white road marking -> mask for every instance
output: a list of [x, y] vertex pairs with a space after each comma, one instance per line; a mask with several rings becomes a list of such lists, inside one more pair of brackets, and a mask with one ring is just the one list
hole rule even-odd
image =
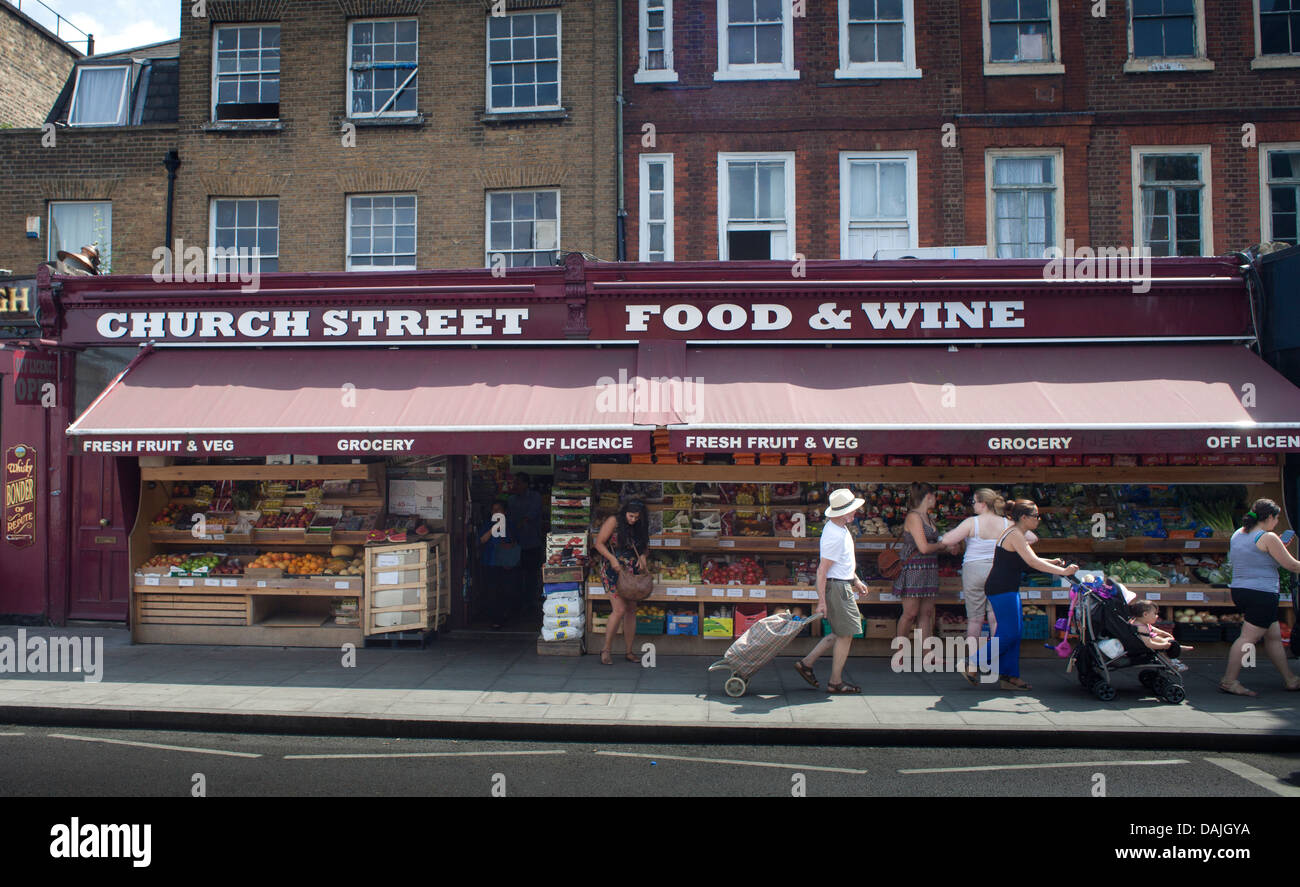
[[154, 749], [246, 758], [261, 758], [261, 754], [180, 746], [92, 737], [63, 734], [47, 734], [52, 738], [120, 745]]
[[1189, 764], [1189, 761], [1181, 759], [1169, 759], [1167, 760], [1075, 762], [984, 766], [945, 768], [899, 769], [899, 773], [908, 775], [950, 773], [1063, 768], [1089, 768], [1123, 766], [1152, 766]]
[[22, 736], [26, 733], [18, 732], [0, 732], [0, 736]]
[[846, 773], [857, 775], [867, 774], [867, 770], [807, 765], [727, 759], [704, 758], [656, 754], [630, 753], [605, 751], [596, 751], [598, 755], [642, 758], [649, 759], [726, 764], [765, 767], [792, 770]]
[[1224, 757], [1207, 757], [1205, 760], [1239, 776], [1280, 796], [1300, 797], [1300, 787], [1290, 785], [1273, 775], [1240, 761]]
[[567, 755], [567, 750], [543, 750], [541, 751], [506, 751], [484, 752], [438, 752], [416, 753], [379, 753], [292, 755], [285, 755], [284, 760], [356, 759], [384, 758], [464, 757], [530, 756], [535, 755]]

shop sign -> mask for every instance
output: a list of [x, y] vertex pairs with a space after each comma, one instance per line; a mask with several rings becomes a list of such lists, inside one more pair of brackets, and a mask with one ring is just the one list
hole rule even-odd
[[23, 279], [19, 280], [7, 280], [0, 284], [0, 338], [29, 337], [39, 330], [35, 316], [37, 291], [35, 279]]
[[650, 452], [650, 431], [593, 430], [582, 432], [418, 432], [404, 433], [328, 432], [276, 434], [272, 428], [263, 434], [209, 435], [74, 435], [74, 452], [85, 455], [147, 456], [152, 455], [195, 457], [265, 456], [286, 451], [353, 457], [428, 455], [449, 455], [486, 452], [533, 453], [629, 454]]
[[1300, 427], [1245, 433], [1212, 428], [1166, 430], [1160, 429], [1105, 430], [1071, 429], [1007, 432], [933, 429], [886, 431], [864, 428], [855, 431], [835, 430], [777, 430], [751, 429], [719, 431], [670, 429], [670, 449], [690, 453], [744, 452], [763, 453], [797, 452], [842, 454], [846, 455], [903, 453], [929, 455], [1029, 455], [1183, 453], [1237, 453], [1257, 455], [1300, 451]]
[[5, 537], [6, 541], [19, 548], [30, 546], [34, 542], [36, 525], [37, 465], [37, 453], [31, 446], [17, 445], [7, 449], [5, 455], [4, 489], [5, 503], [4, 507]]
[[30, 350], [14, 350], [13, 362], [15, 403], [22, 405], [44, 405], [53, 403], [58, 379], [58, 356], [50, 352]]

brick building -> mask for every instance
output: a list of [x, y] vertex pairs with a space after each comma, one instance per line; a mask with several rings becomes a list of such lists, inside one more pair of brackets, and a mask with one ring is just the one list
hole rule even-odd
[[881, 249], [975, 244], [994, 256], [1040, 256], [1050, 246], [1149, 246], [1155, 254], [1220, 254], [1268, 239], [1296, 242], [1296, 202], [1300, 184], [1300, 36], [1300, 13], [1248, 0], [1097, 4], [1080, 0], [832, 0], [805, 4], [787, 0], [624, 0], [625, 177], [629, 258], [693, 260], [728, 258], [871, 258]]
[[44, 122], [47, 112], [62, 89], [74, 63], [84, 55], [30, 16], [7, 1], [0, 4], [0, 128], [38, 127]]

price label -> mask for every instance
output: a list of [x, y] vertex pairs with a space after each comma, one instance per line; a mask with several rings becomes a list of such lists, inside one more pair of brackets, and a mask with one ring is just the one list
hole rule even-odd
[[711, 593], [713, 597], [725, 597], [727, 594], [727, 589], [723, 588], [712, 588]]
[[677, 587], [673, 588], [669, 588], [668, 593], [671, 595], [692, 597], [696, 596], [696, 588], [692, 587]]
[[677, 538], [662, 539], [664, 547], [680, 547], [682, 543], [682, 540]]
[[755, 589], [751, 588], [749, 591], [749, 597], [752, 599], [765, 599], [766, 595], [765, 589]]
[[588, 585], [588, 591], [589, 595], [604, 595], [605, 591], [603, 586], [595, 585]]
[[1056, 589], [1052, 591], [1052, 600], [1069, 600], [1070, 596], [1070, 589]]
[[1190, 540], [1185, 542], [1184, 549], [1199, 549], [1201, 546], [1201, 540]]
[[238, 580], [234, 579], [221, 579], [220, 583], [222, 587], [238, 587]]
[[719, 540], [718, 546], [722, 548], [735, 548], [735, 540]]
[[267, 587], [267, 582], [264, 580], [257, 580], [256, 587], [263, 588]]
[[887, 548], [887, 543], [879, 542], [863, 542], [858, 544], [860, 548], [871, 550], [883, 550]]
[[796, 547], [796, 543], [792, 540], [783, 540], [778, 543], [778, 548], [788, 549], [792, 549]]
[[742, 587], [738, 589], [726, 589], [726, 596], [729, 598], [743, 598], [745, 595], [745, 591]]
[[345, 580], [336, 580], [334, 583], [334, 589], [350, 589], [350, 583]]
[[155, 576], [146, 576], [144, 583], [147, 586], [159, 586], [160, 582], [159, 577]]
[[192, 587], [195, 583], [194, 579], [190, 578], [182, 578], [178, 580], [178, 585], [181, 587]]
[[800, 589], [794, 589], [791, 594], [795, 599], [806, 600], [816, 600], [817, 598], [816, 590]]
[[204, 583], [205, 587], [219, 587], [221, 583], [219, 579], [205, 578]]
[[376, 556], [375, 567], [392, 567], [401, 565], [401, 556], [394, 554], [380, 554]]
[[883, 602], [896, 602], [900, 600], [899, 596], [895, 594], [887, 592], [881, 592], [879, 595], [879, 600]]
[[663, 540], [653, 538], [649, 540], [649, 547], [663, 547]]
[[1202, 602], [1206, 600], [1204, 592], [1194, 591], [1188, 591], [1186, 594], [1186, 600]]
[[1022, 596], [1028, 599], [1035, 600], [1041, 599], [1041, 591], [1036, 589], [1028, 589], [1022, 592]]
[[1161, 594], [1157, 592], [1148, 592], [1146, 595], [1146, 599], [1151, 600], [1161, 600]]
[[224, 533], [211, 534], [208, 538], [212, 541], [224, 541], [225, 537]]
[[375, 584], [380, 585], [395, 585], [401, 583], [401, 573], [398, 571], [393, 571], [375, 574]]

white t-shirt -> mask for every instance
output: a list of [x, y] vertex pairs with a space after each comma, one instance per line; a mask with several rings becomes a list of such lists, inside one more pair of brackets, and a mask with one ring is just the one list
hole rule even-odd
[[820, 557], [834, 562], [828, 571], [828, 579], [853, 580], [856, 575], [856, 560], [853, 539], [846, 527], [842, 527], [828, 519], [824, 526], [820, 541]]

